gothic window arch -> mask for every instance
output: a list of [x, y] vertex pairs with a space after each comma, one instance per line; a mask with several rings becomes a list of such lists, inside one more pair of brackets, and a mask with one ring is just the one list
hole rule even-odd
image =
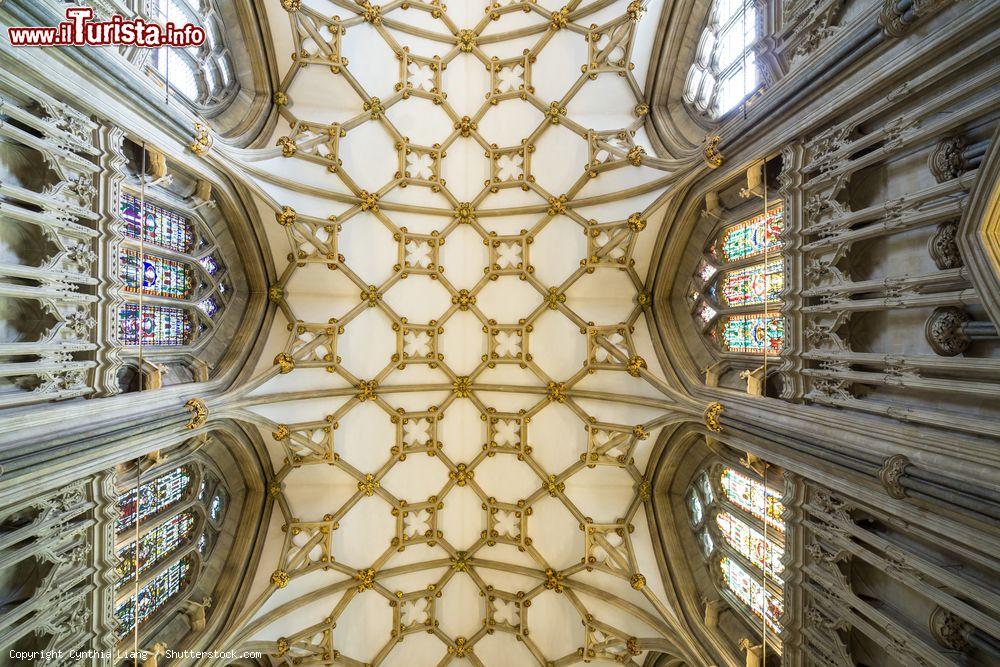
[[754, 471], [716, 462], [700, 472], [688, 488], [685, 498], [690, 525], [721, 596], [756, 633], [760, 634], [766, 621], [769, 645], [778, 643], [769, 635], [779, 635], [782, 629], [783, 598], [782, 563], [785, 541], [785, 526], [782, 516], [781, 492], [769, 485], [775, 477], [768, 475], [768, 483]]
[[784, 275], [781, 234], [784, 228], [784, 205], [780, 202], [769, 206], [766, 212], [723, 224], [710, 242], [695, 270], [689, 296], [692, 315], [699, 330], [712, 341], [722, 353], [741, 356], [775, 356], [781, 354], [785, 341], [785, 318], [780, 314]]
[[186, 347], [212, 329], [226, 307], [232, 291], [227, 279], [226, 267], [209, 232], [196, 213], [175, 202], [168, 202], [164, 193], [124, 184], [120, 195], [119, 204], [123, 235], [117, 258], [117, 269], [125, 299], [117, 308], [117, 339], [125, 348], [150, 347]]
[[722, 117], [745, 101], [760, 86], [760, 73], [753, 47], [762, 35], [763, 18], [757, 0], [714, 0], [695, 53], [695, 59], [686, 78], [684, 96], [685, 101], [701, 113], [715, 119]]
[[220, 13], [215, 3], [210, 0], [149, 0], [147, 10], [153, 20], [163, 23], [171, 22], [177, 24], [191, 23], [200, 27], [205, 31], [206, 38], [202, 45], [183, 48], [162, 47], [154, 50], [150, 59], [151, 68], [155, 75], [199, 111], [209, 111], [220, 108], [234, 96], [239, 87], [233, 63], [233, 57], [224, 37]]
[[118, 519], [115, 525], [117, 559], [114, 614], [118, 622], [117, 636], [126, 645], [138, 622], [140, 636], [149, 635], [154, 627], [165, 623], [170, 609], [177, 609], [190, 595], [213, 553], [228, 509], [229, 492], [217, 474], [201, 461], [189, 460], [180, 464], [169, 463], [142, 473], [143, 463], [126, 467], [119, 472]]

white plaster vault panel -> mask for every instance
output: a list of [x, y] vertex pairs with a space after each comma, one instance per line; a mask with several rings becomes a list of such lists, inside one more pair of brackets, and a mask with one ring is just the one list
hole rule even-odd
[[671, 638], [674, 619], [658, 577], [645, 515], [647, 454], [663, 424], [701, 416], [701, 409], [662, 381], [643, 316], [650, 296], [643, 282], [671, 174], [646, 143], [642, 86], [660, 7], [658, 2], [510, 2], [395, 2], [381, 6], [320, 0], [266, 0], [278, 57], [288, 67], [276, 97], [282, 112], [273, 150], [212, 149], [256, 191], [280, 276], [269, 295], [280, 307], [263, 362], [229, 414], [259, 425], [278, 473], [269, 483], [277, 516], [268, 539], [283, 545], [277, 558], [269, 549], [235, 644], [265, 651], [276, 659], [309, 664], [472, 665], [570, 664], [581, 660], [642, 664], [645, 640]]

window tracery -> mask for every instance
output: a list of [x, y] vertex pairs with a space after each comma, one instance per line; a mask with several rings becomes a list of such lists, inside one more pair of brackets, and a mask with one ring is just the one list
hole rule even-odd
[[760, 76], [753, 48], [761, 36], [760, 17], [756, 0], [715, 0], [696, 50], [695, 60], [690, 69], [685, 84], [685, 100], [699, 111], [713, 118], [719, 118], [737, 107], [757, 89], [760, 83]]
[[696, 269], [691, 294], [692, 313], [698, 328], [707, 334], [723, 352], [744, 355], [779, 355], [784, 347], [785, 318], [780, 314], [781, 294], [785, 286], [781, 234], [784, 228], [784, 206], [780, 203], [762, 213], [723, 227], [714, 237]]
[[[128, 300], [117, 308], [119, 342], [126, 346], [180, 347], [192, 344], [198, 333], [211, 327], [226, 306], [226, 268], [217, 256], [213, 243], [194, 218], [167, 206], [151, 201], [148, 195], [123, 189], [120, 198], [123, 240], [118, 256], [118, 273]], [[139, 304], [142, 295], [141, 315]]]
[[753, 473], [746, 473], [726, 465], [715, 465], [703, 471], [689, 487], [687, 499], [688, 515], [699, 545], [713, 574], [720, 592], [749, 624], [759, 632], [763, 621], [771, 632], [780, 633], [783, 608], [783, 583], [780, 576], [783, 570], [785, 524], [781, 517], [784, 508], [781, 502], [780, 493], [769, 487]]
[[237, 87], [232, 55], [224, 39], [220, 27], [221, 19], [213, 2], [198, 3], [193, 0], [150, 0], [149, 12], [152, 19], [164, 23], [171, 22], [175, 24], [191, 23], [205, 29], [206, 39], [202, 45], [183, 48], [159, 48], [152, 53], [152, 67], [160, 78], [189, 102], [199, 107], [213, 107], [231, 98]]
[[[217, 540], [228, 505], [228, 492], [217, 476], [199, 462], [191, 462], [154, 471], [151, 479], [121, 490], [118, 496], [119, 516], [115, 524], [118, 564], [114, 613], [119, 622], [117, 637], [123, 639], [152, 619], [159, 616], [159, 612], [190, 594]], [[134, 480], [135, 467], [120, 471], [121, 478]]]

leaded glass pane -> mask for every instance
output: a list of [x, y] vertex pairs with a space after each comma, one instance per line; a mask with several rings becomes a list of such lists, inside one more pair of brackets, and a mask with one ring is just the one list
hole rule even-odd
[[143, 202], [132, 194], [122, 193], [120, 200], [121, 214], [124, 221], [124, 233], [129, 237], [137, 240], [141, 238], [146, 242], [181, 253], [188, 252], [192, 248], [194, 240], [192, 225], [184, 216], [149, 202], [144, 203], [145, 214], [143, 216]]
[[135, 524], [137, 513], [140, 521], [158, 513], [177, 502], [182, 498], [191, 484], [192, 476], [189, 468], [183, 466], [175, 469], [139, 486], [120, 494], [118, 500], [119, 517], [116, 523], [116, 532], [120, 533]]
[[696, 312], [696, 316], [702, 323], [707, 324], [716, 316], [717, 312], [711, 306], [704, 302], [703, 302]]
[[156, 67], [159, 74], [168, 82], [170, 86], [190, 101], [195, 101], [199, 98], [198, 91], [197, 74], [195, 66], [191, 59], [180, 54], [177, 49], [169, 47], [160, 47], [156, 52]]
[[738, 519], [728, 512], [720, 512], [716, 517], [716, 522], [725, 540], [739, 553], [752, 563], [769, 574], [780, 574], [783, 570], [781, 559], [783, 555], [783, 549], [771, 540], [766, 540], [761, 533]]
[[209, 510], [209, 515], [212, 521], [218, 521], [221, 516], [224, 509], [224, 501], [221, 495], [217, 494], [212, 499]]
[[734, 315], [723, 318], [714, 334], [718, 337], [719, 342], [723, 349], [730, 352], [754, 354], [762, 354], [766, 352], [779, 353], [783, 348], [784, 326], [784, 318], [776, 313], [756, 313]]
[[127, 291], [138, 293], [141, 273], [142, 291], [147, 295], [174, 298], [186, 298], [190, 294], [192, 287], [192, 278], [191, 267], [185, 263], [148, 254], [142, 254], [133, 250], [124, 250], [119, 253], [119, 272]]
[[711, 485], [710, 480], [707, 474], [704, 473], [698, 478], [697, 482], [703, 498], [706, 503], [713, 503], [714, 495]]
[[744, 0], [716, 0], [713, 15], [713, 19], [717, 25], [723, 25], [738, 11], [743, 8]]
[[716, 267], [704, 260], [702, 260], [699, 265], [697, 270], [697, 274], [702, 280], [707, 282], [709, 280], [714, 276], [717, 271]]
[[[762, 262], [726, 272], [721, 276], [720, 285], [723, 305], [730, 307], [738, 307], [777, 301], [783, 286], [783, 260], [779, 257], [768, 262], [767, 266]], [[765, 297], [765, 283], [767, 288]]]
[[693, 525], [698, 525], [701, 523], [704, 516], [704, 508], [697, 494], [693, 490], [688, 493], [688, 507], [691, 521]]
[[[783, 611], [783, 601], [764, 587], [761, 581], [753, 578], [745, 569], [728, 557], [722, 557], [720, 564], [723, 579], [726, 585], [735, 595], [742, 602], [759, 618], [766, 619], [767, 626], [775, 632], [780, 633], [782, 628], [780, 622]], [[765, 616], [765, 596], [767, 600]]]
[[117, 555], [122, 560], [116, 568], [120, 578], [116, 585], [116, 588], [134, 579], [136, 562], [138, 559], [138, 569], [140, 574], [163, 560], [191, 538], [195, 521], [194, 514], [186, 512], [175, 516], [140, 538], [137, 558], [134, 542], [118, 551]]
[[213, 317], [218, 312], [219, 308], [218, 303], [214, 297], [208, 297], [197, 305], [204, 313], [210, 317]]
[[782, 244], [780, 236], [784, 228], [783, 205], [778, 205], [768, 211], [766, 215], [762, 213], [725, 230], [721, 237], [711, 250], [713, 256], [724, 262], [730, 262], [763, 254], [765, 250], [774, 251], [779, 250]]
[[757, 75], [756, 60], [748, 55], [738, 66], [719, 80], [715, 115], [720, 116], [730, 111], [748, 96], [757, 86]]
[[208, 255], [200, 260], [201, 266], [207, 271], [209, 275], [214, 276], [219, 272], [220, 268], [219, 264], [213, 255]]
[[119, 340], [125, 345], [139, 345], [141, 339], [142, 345], [159, 346], [182, 346], [189, 342], [192, 330], [192, 323], [189, 313], [183, 309], [165, 306], [143, 305], [141, 322], [139, 315], [139, 305], [134, 303], [125, 303], [119, 307]]
[[707, 558], [711, 554], [714, 549], [714, 542], [706, 529], [698, 534], [699, 539], [704, 554]]
[[726, 467], [723, 471], [720, 478], [720, 483], [727, 499], [740, 509], [763, 521], [766, 511], [768, 527], [784, 532], [784, 522], [781, 517], [784, 509], [778, 492], [766, 487], [761, 483], [731, 468]]
[[186, 584], [190, 570], [190, 561], [186, 558], [171, 565], [141, 588], [138, 594], [138, 605], [135, 596], [131, 596], [116, 608], [115, 614], [120, 623], [117, 632], [119, 639], [131, 632], [137, 623], [141, 626], [156, 611], [164, 606], [169, 600], [180, 592]]

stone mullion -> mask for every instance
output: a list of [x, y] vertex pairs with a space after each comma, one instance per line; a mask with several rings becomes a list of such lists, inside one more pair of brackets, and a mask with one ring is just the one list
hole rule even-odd
[[964, 268], [958, 268], [938, 271], [934, 273], [914, 276], [908, 275], [856, 282], [836, 282], [832, 284], [807, 288], [801, 293], [805, 297], [810, 298], [831, 296], [836, 297], [860, 293], [874, 293], [891, 294], [896, 291], [903, 290], [909, 291], [923, 288], [948, 285], [949, 286], [967, 285], [969, 281], [969, 271]]
[[[97, 214], [93, 211], [94, 179], [101, 167], [94, 160], [100, 153], [93, 140], [97, 125], [81, 114], [4, 73], [0, 77], [0, 87], [13, 93], [14, 100], [0, 100], [0, 108], [9, 122], [0, 122], [0, 134], [10, 142], [37, 152], [49, 169], [57, 175], [59, 182], [38, 192], [12, 184], [0, 184], [0, 194], [8, 200], [3, 206], [3, 216], [34, 226], [39, 233], [52, 241], [58, 250], [41, 266], [1, 265], [0, 275], [31, 281], [37, 285], [0, 284], [0, 297], [34, 300], [57, 322], [37, 343], [45, 344], [60, 341], [96, 343], [95, 295], [80, 290], [93, 290], [98, 281], [94, 274], [94, 264], [98, 257], [95, 247]], [[5, 364], [6, 377], [27, 379], [28, 384], [0, 399], [0, 405], [14, 406], [86, 395], [94, 392], [94, 364], [72, 359], [72, 354], [84, 349], [37, 352], [26, 346], [24, 352], [39, 359]], [[39, 106], [41, 113], [21, 108], [22, 100]], [[24, 205], [37, 206], [41, 213], [28, 211]], [[24, 368], [20, 374], [14, 366]]]
[[[806, 521], [809, 529], [821, 535], [828, 543], [861, 559], [898, 581], [903, 585], [916, 591], [952, 612], [961, 616], [978, 627], [1000, 636], [1000, 623], [959, 599], [958, 594], [969, 600], [978, 600], [990, 608], [1000, 610], [1000, 597], [988, 590], [976, 586], [950, 571], [912, 552], [905, 552], [898, 546], [851, 521], [844, 520], [810, 505], [808, 509], [810, 516]], [[873, 553], [872, 548], [882, 551], [886, 557]], [[956, 595], [949, 594], [944, 591], [955, 591]]]
[[[835, 367], [833, 368], [807, 368], [802, 371], [803, 375], [810, 377], [868, 385], [890, 386], [914, 390], [923, 390], [933, 392], [943, 392], [966, 395], [993, 397], [1000, 395], [1000, 383], [974, 383], [953, 379], [922, 378], [911, 374], [888, 371], [882, 372], [860, 371]], [[822, 363], [833, 365], [847, 362], [829, 361]]]
[[907, 374], [923, 371], [929, 371], [937, 373], [953, 374], [965, 377], [970, 373], [979, 373], [1000, 375], [1000, 360], [988, 358], [954, 357], [944, 357], [935, 355], [905, 354], [896, 355], [891, 354], [856, 352], [848, 350], [813, 350], [803, 353], [803, 357], [811, 360], [872, 366], [888, 369], [902, 369], [899, 374]]
[[[813, 594], [828, 599], [831, 609], [838, 612], [831, 617], [837, 620], [844, 619], [855, 629], [863, 633], [889, 653], [901, 657], [911, 657], [921, 664], [939, 667], [952, 667], [952, 662], [943, 656], [929, 644], [889, 616], [862, 599], [851, 589], [846, 577], [832, 564], [825, 568], [815, 564], [809, 564], [804, 569], [811, 582], [808, 586]], [[831, 572], [831, 568], [838, 572]]]
[[[96, 513], [98, 506], [86, 484], [75, 483], [8, 507], [3, 514], [12, 518], [25, 511], [37, 510], [41, 519], [7, 533], [4, 543], [8, 546], [3, 560], [6, 567], [28, 559], [52, 562], [53, 568], [37, 585], [25, 602], [8, 609], [0, 616], [0, 646], [7, 647], [33, 632], [53, 634], [55, 649], [80, 646], [91, 637], [89, 622], [91, 610], [88, 596], [97, 589], [91, 556], [93, 549], [90, 533], [101, 522]], [[35, 542], [26, 548], [14, 550], [15, 545], [32, 538]]]
[[927, 294], [917, 293], [899, 296], [885, 296], [881, 298], [860, 299], [856, 300], [846, 299], [840, 299], [816, 305], [802, 307], [801, 311], [806, 314], [831, 314], [865, 312], [914, 308], [923, 308], [945, 306], [962, 306], [979, 304], [981, 300], [976, 290], [970, 288], [945, 292]]

